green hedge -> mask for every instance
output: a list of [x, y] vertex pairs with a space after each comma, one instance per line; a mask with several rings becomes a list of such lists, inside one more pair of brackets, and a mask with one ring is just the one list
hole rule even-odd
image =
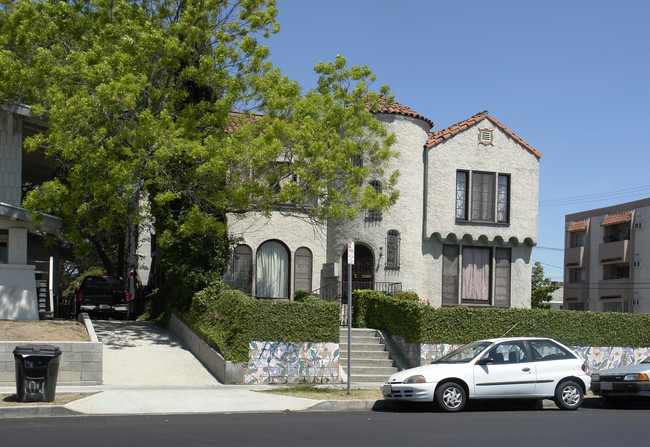
[[382, 292], [366, 291], [354, 291], [353, 298], [353, 326], [358, 327], [368, 327], [385, 330], [392, 335], [402, 335], [408, 343], [464, 343], [479, 339], [499, 337], [507, 333], [507, 336], [536, 336], [553, 338], [565, 344], [577, 346], [599, 346], [650, 347], [650, 314], [640, 314], [575, 312], [545, 309], [523, 309], [471, 308], [462, 306], [449, 308], [434, 308], [417, 302], [401, 300], [385, 296]]
[[181, 315], [184, 322], [205, 341], [223, 355], [225, 359], [235, 362], [248, 362], [249, 341], [314, 342], [339, 342], [339, 306], [335, 303], [328, 303], [321, 300], [303, 297], [304, 302], [257, 300], [239, 291], [232, 290], [222, 283], [218, 282], [197, 293], [194, 297], [189, 311]]

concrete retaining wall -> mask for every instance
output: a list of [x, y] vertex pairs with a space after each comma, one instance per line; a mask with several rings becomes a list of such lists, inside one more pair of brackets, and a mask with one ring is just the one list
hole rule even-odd
[[169, 330], [182, 340], [190, 350], [220, 382], [227, 384], [240, 383], [244, 382], [244, 376], [246, 369], [246, 363], [235, 363], [225, 360], [222, 356], [199, 337], [180, 320], [176, 315], [172, 314], [169, 325]]
[[45, 342], [23, 341], [2, 341], [0, 345], [0, 386], [15, 386], [15, 363], [13, 351], [17, 345], [50, 345], [57, 346], [62, 352], [60, 362], [57, 385], [97, 385], [102, 383], [103, 365], [103, 344], [98, 342], [69, 342], [49, 341]]
[[62, 353], [60, 360], [57, 385], [97, 385], [102, 384], [103, 376], [103, 344], [99, 342], [90, 319], [87, 314], [80, 314], [79, 320], [85, 324], [91, 340], [90, 342], [47, 341], [40, 342], [28, 341], [0, 341], [0, 386], [15, 386], [15, 362], [13, 351], [18, 345], [50, 345], [59, 347]]

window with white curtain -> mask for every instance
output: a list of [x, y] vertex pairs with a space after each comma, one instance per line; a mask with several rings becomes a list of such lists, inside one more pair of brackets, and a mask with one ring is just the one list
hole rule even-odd
[[259, 298], [289, 299], [289, 252], [285, 245], [278, 241], [267, 241], [260, 246], [257, 253], [257, 275], [256, 296]]
[[462, 252], [462, 299], [466, 301], [483, 302], [488, 303], [490, 299], [490, 271], [491, 249], [480, 247], [463, 247]]
[[510, 247], [485, 247], [450, 245], [444, 244], [443, 249], [442, 278], [442, 306], [453, 306], [459, 304], [464, 304], [484, 306], [510, 307], [512, 255]]

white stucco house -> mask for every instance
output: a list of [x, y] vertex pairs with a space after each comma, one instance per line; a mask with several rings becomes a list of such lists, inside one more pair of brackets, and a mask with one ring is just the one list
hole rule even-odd
[[23, 142], [26, 137], [43, 131], [46, 125], [43, 121], [30, 117], [28, 108], [20, 107], [14, 110], [0, 109], [0, 319], [37, 320], [42, 315], [52, 315], [54, 308], [54, 297], [59, 270], [57, 265], [66, 249], [60, 245], [45, 245], [43, 235], [58, 235], [61, 228], [61, 221], [53, 216], [46, 215], [40, 224], [33, 223], [26, 210], [21, 207], [24, 191], [32, 185], [37, 185], [52, 178], [54, 171], [54, 161], [46, 159], [41, 152], [27, 153], [23, 147]]
[[[443, 130], [432, 132], [433, 122], [405, 106], [394, 103], [382, 106], [377, 116], [397, 138], [396, 150], [402, 155], [390, 167], [401, 172], [397, 188], [400, 192], [399, 201], [387, 212], [381, 213], [370, 211], [352, 221], [332, 221], [319, 225], [275, 211], [270, 219], [254, 213], [228, 216], [230, 234], [244, 241], [236, 248], [234, 257], [224, 281], [258, 298], [291, 299], [298, 290], [313, 292], [327, 299], [338, 299], [347, 287], [347, 241], [355, 242], [355, 262], [352, 272], [353, 288], [371, 288], [388, 292], [399, 290], [413, 291], [434, 306], [530, 307], [532, 247], [536, 244], [540, 153], [485, 111]], [[381, 182], [370, 180], [379, 189]]]

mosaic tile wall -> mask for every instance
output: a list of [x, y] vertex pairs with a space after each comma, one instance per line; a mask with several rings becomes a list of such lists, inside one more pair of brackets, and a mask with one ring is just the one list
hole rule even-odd
[[[584, 347], [572, 346], [571, 348], [586, 360], [588, 364], [589, 373], [600, 370], [615, 368], [621, 366], [635, 364], [650, 356], [650, 348], [601, 347]], [[450, 344], [423, 344], [405, 343], [402, 336], [393, 336], [394, 341], [400, 348], [406, 357], [411, 366], [417, 366], [429, 363], [459, 346]]]
[[577, 353], [587, 360], [590, 373], [600, 370], [609, 369], [632, 364], [638, 363], [650, 356], [650, 348], [635, 348], [613, 347], [572, 347]]
[[296, 343], [274, 342], [251, 342], [249, 348], [249, 361], [244, 380], [246, 384], [275, 384], [308, 382], [309, 383], [334, 383], [340, 381], [339, 370], [339, 344], [331, 342], [325, 343], [314, 343], [310, 342]]

